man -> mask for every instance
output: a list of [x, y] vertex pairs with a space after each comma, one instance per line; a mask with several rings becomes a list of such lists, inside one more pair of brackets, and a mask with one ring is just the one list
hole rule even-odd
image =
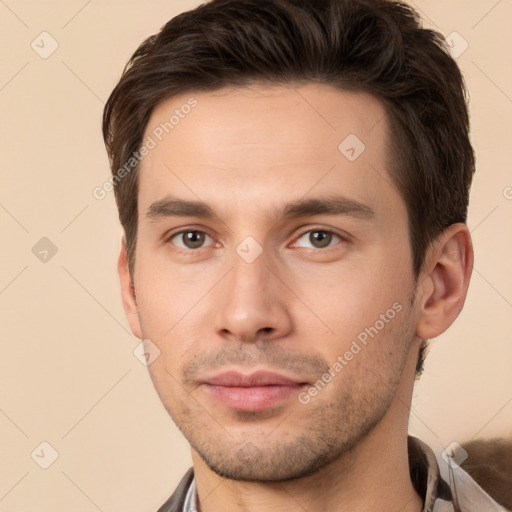
[[434, 455], [424, 443], [406, 435], [414, 379], [421, 374], [427, 340], [444, 332], [458, 316], [464, 303], [473, 263], [473, 252], [465, 215], [474, 167], [464, 86], [458, 67], [445, 50], [441, 35], [421, 28], [417, 14], [405, 4], [383, 0], [215, 0], [176, 17], [137, 49], [108, 101], [104, 113], [104, 137], [109, 154], [119, 214], [125, 233], [118, 265], [124, 306], [133, 333], [146, 343], [151, 378], [166, 409], [191, 445], [193, 466], [161, 511], [423, 511], [474, 510], [465, 503], [483, 503], [486, 510], [503, 510], [458, 467], [451, 487], [440, 478]]

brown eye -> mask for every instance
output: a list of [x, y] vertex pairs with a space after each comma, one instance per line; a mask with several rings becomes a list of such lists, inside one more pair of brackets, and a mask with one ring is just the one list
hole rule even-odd
[[328, 230], [317, 229], [315, 230], [311, 230], [304, 233], [298, 238], [294, 245], [301, 247], [317, 249], [321, 249], [326, 248], [339, 242], [343, 240], [340, 236]]
[[174, 235], [170, 240], [176, 245], [181, 248], [186, 249], [195, 249], [202, 248], [205, 244], [205, 242], [211, 243], [212, 239], [205, 233], [201, 231], [193, 230], [183, 231]]
[[295, 247], [302, 247], [308, 249], [325, 249], [346, 240], [342, 236], [327, 229], [312, 229], [309, 231], [305, 231], [296, 241], [293, 245]]
[[312, 245], [317, 248], [323, 248], [329, 246], [333, 238], [332, 233], [324, 231], [312, 231], [309, 235], [309, 240]]

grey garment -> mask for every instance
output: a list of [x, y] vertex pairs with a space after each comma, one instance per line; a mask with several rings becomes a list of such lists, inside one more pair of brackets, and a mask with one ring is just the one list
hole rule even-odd
[[[471, 479], [472, 478], [453, 462], [449, 459], [450, 475], [450, 484], [441, 478], [436, 457], [430, 447], [417, 438], [409, 436], [408, 441], [409, 462], [411, 479], [416, 490], [422, 498], [424, 503], [423, 512], [510, 512], [497, 503]], [[157, 512], [199, 512], [196, 487], [192, 468], [190, 468], [182, 479], [171, 498], [159, 508]]]
[[[178, 486], [170, 498], [159, 508], [157, 512], [186, 512], [184, 506], [188, 495], [192, 486], [193, 481], [195, 489], [195, 484], [193, 472], [193, 468], [189, 468], [178, 485]], [[194, 496], [194, 501], [196, 501], [196, 496]]]
[[187, 491], [183, 507], [184, 512], [198, 512], [197, 495], [195, 481], [195, 479], [193, 479]]
[[[409, 436], [408, 440], [409, 446], [409, 459], [411, 470], [411, 476], [414, 463], [411, 459], [411, 454], [415, 449], [420, 451], [423, 455], [426, 467], [426, 490], [424, 495], [420, 493], [421, 497], [425, 496], [423, 512], [510, 512], [495, 501], [456, 463], [455, 454], [446, 453], [446, 460], [449, 471], [449, 485], [441, 478], [436, 458], [430, 447], [417, 438]], [[418, 491], [418, 483], [413, 480], [415, 487]]]

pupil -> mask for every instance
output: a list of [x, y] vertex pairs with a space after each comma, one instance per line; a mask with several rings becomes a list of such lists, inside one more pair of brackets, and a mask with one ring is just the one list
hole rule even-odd
[[196, 248], [201, 246], [204, 242], [204, 233], [199, 232], [195, 231], [193, 231], [185, 233], [184, 242], [187, 247], [192, 248]]
[[310, 240], [312, 244], [316, 247], [325, 247], [329, 245], [332, 239], [332, 235], [329, 233], [322, 231], [315, 231], [310, 234]]

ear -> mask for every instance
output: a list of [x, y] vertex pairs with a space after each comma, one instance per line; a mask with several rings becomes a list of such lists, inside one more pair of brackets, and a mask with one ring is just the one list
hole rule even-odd
[[416, 330], [416, 335], [422, 339], [429, 339], [438, 336], [452, 324], [459, 314], [463, 306], [466, 296], [472, 271], [474, 256], [470, 233], [465, 223], [458, 223], [450, 226], [439, 236], [433, 245], [427, 252], [424, 267], [425, 271], [421, 273], [418, 280], [419, 284], [417, 292], [419, 312]]
[[118, 261], [118, 274], [120, 279], [122, 300], [125, 312], [132, 332], [137, 338], [142, 339], [142, 335], [136, 300], [134, 285], [129, 271], [126, 242], [124, 235], [122, 239], [121, 249]]

